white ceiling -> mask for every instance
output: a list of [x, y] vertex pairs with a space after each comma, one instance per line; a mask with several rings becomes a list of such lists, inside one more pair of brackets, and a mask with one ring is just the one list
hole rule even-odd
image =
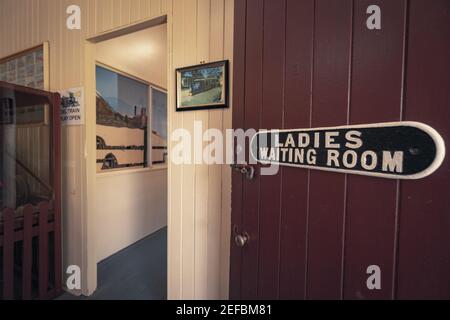
[[96, 46], [96, 59], [100, 62], [145, 80], [161, 87], [167, 88], [167, 24], [157, 26], [116, 38], [98, 43]]

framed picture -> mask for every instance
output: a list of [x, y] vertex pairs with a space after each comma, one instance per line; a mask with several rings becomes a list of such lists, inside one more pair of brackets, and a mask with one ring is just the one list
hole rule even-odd
[[217, 62], [176, 69], [176, 111], [182, 111], [206, 109], [221, 108], [225, 108], [229, 107], [229, 92], [228, 61], [221, 61]]
[[115, 170], [126, 170], [136, 168], [145, 168], [149, 166], [148, 155], [149, 138], [148, 134], [149, 112], [149, 83], [97, 62], [96, 69], [96, 132], [97, 154], [97, 172], [100, 173]]

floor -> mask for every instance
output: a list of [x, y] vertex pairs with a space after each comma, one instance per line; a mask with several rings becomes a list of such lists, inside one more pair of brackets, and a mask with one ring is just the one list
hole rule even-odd
[[167, 300], [167, 227], [158, 231], [138, 242], [101, 262], [98, 265], [98, 287], [96, 292], [90, 297], [77, 297], [66, 293], [58, 299], [63, 300]]

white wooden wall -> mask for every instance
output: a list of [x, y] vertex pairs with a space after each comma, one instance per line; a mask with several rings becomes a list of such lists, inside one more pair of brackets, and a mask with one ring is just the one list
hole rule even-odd
[[[230, 170], [224, 166], [188, 165], [190, 166], [172, 166], [169, 175], [170, 192], [169, 197], [169, 209], [172, 214], [169, 218], [170, 231], [171, 267], [170, 272], [173, 276], [169, 280], [170, 292], [177, 292], [175, 298], [218, 298], [227, 296], [227, 281], [223, 280], [222, 292], [217, 284], [218, 279], [228, 279], [228, 242], [230, 202]], [[173, 68], [216, 60], [232, 59], [233, 37], [233, 0], [175, 0], [173, 8]], [[194, 120], [203, 121], [203, 128], [216, 128], [223, 129], [231, 127], [231, 110], [219, 110], [176, 113], [171, 109], [171, 129], [184, 128], [193, 133]], [[222, 242], [217, 240], [222, 231]], [[170, 88], [174, 87], [174, 77]]]
[[[175, 68], [205, 61], [232, 59], [233, 37], [233, 20], [234, 0], [0, 0], [0, 58], [42, 43], [48, 40], [50, 44], [50, 89], [54, 91], [72, 87], [85, 86], [85, 39], [115, 29], [150, 18], [168, 14], [169, 74], [169, 130], [185, 128], [192, 132], [194, 120], [202, 120], [205, 128], [212, 127], [222, 129], [231, 128], [231, 110], [200, 111], [183, 113], [174, 113]], [[171, 164], [169, 168], [168, 195], [169, 253], [168, 288], [169, 299], [227, 298], [228, 294], [229, 242], [231, 172], [226, 166], [208, 166], [202, 165], [176, 166]], [[89, 213], [87, 208], [85, 147], [86, 137], [84, 127], [63, 127], [62, 140], [63, 166], [64, 265], [92, 265], [97, 261], [85, 253], [87, 246], [96, 244], [85, 243], [89, 231], [83, 227]], [[67, 5], [78, 4], [82, 11], [82, 31], [68, 31], [65, 26]], [[92, 284], [84, 281], [83, 293], [89, 293], [93, 290]]]

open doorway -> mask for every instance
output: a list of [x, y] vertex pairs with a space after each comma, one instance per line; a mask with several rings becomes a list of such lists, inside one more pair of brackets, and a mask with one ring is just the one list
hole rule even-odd
[[97, 262], [97, 289], [90, 298], [95, 299], [167, 299], [167, 293], [167, 29], [167, 24], [163, 23], [143, 29], [129, 31], [103, 38], [94, 44], [96, 109], [95, 131], [96, 147], [95, 157], [89, 156], [90, 161], [95, 161], [96, 169], [91, 175], [95, 176], [94, 193], [86, 196], [94, 197], [95, 213], [95, 258]]

